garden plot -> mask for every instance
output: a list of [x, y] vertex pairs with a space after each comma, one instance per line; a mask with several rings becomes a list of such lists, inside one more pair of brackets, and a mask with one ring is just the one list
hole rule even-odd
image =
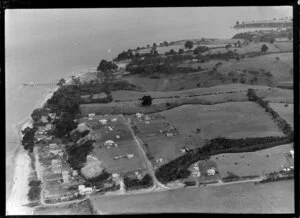
[[293, 148], [292, 144], [286, 144], [267, 149], [262, 150], [254, 152], [236, 153], [227, 153], [215, 155], [210, 158], [211, 161], [215, 162], [218, 168], [219, 173], [222, 179], [228, 177], [228, 172], [240, 177], [255, 176], [263, 176], [270, 173], [279, 171], [286, 167], [293, 165], [293, 160], [290, 154], [290, 152]]

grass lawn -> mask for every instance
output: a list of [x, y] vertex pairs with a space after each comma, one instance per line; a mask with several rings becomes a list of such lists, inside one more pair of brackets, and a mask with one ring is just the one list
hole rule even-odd
[[293, 148], [292, 144], [286, 144], [267, 149], [262, 150], [254, 152], [236, 153], [229, 153], [214, 155], [209, 160], [215, 162], [219, 171], [220, 176], [223, 178], [228, 176], [227, 171], [231, 172], [238, 176], [252, 176], [256, 175], [259, 176], [263, 176], [269, 173], [273, 172], [277, 172], [281, 170], [282, 166], [286, 167], [293, 162], [291, 157], [289, 155], [289, 151]]

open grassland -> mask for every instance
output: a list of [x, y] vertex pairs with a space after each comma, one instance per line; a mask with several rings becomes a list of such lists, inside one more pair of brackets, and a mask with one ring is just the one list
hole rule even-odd
[[280, 171], [283, 167], [287, 167], [293, 164], [293, 159], [289, 155], [289, 151], [293, 149], [293, 144], [286, 144], [267, 149], [262, 150], [254, 152], [234, 153], [228, 153], [215, 155], [210, 158], [211, 161], [215, 162], [218, 167], [219, 173], [222, 179], [228, 176], [228, 171], [240, 177], [245, 176], [264, 176], [267, 174]]
[[274, 136], [283, 136], [283, 134], [273, 121], [271, 117], [263, 108], [252, 102], [230, 102], [232, 103], [227, 103], [212, 105], [184, 105], [167, 111], [161, 112], [161, 115], [165, 116], [172, 126], [176, 127], [181, 135], [189, 135], [195, 132], [197, 128], [201, 129], [200, 133], [194, 133], [199, 134], [204, 138], [208, 139], [221, 136], [231, 138], [257, 137]]
[[294, 125], [294, 113], [293, 108], [294, 110], [294, 104], [278, 103], [269, 103], [270, 107], [279, 114], [279, 116], [285, 120], [292, 126]]
[[255, 185], [251, 183], [236, 184], [224, 186], [196, 187], [191, 188], [177, 189], [161, 192], [156, 192], [144, 194], [116, 196], [93, 196], [92, 200], [95, 206], [105, 213], [119, 214], [124, 213], [181, 213], [195, 213], [199, 212], [206, 213], [294, 213], [294, 185], [293, 181], [284, 181]]
[[84, 202], [70, 204], [68, 205], [58, 206], [40, 207], [35, 210], [34, 215], [91, 215], [93, 214], [92, 209], [88, 201], [82, 201]]

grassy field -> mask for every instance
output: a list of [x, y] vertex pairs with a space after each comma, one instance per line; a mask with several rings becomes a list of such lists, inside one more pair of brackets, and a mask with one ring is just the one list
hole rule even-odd
[[294, 104], [276, 103], [269, 103], [270, 107], [279, 114], [280, 117], [286, 120], [289, 124], [293, 126], [294, 124], [294, 114], [293, 110]]
[[277, 136], [283, 136], [283, 133], [281, 132], [273, 121], [270, 115], [265, 112], [263, 108], [252, 102], [230, 102], [232, 103], [227, 103], [212, 105], [185, 105], [169, 110], [162, 112], [161, 115], [165, 116], [172, 126], [176, 127], [181, 135], [190, 135], [195, 132], [197, 128], [201, 129], [200, 135], [204, 138], [212, 138], [220, 136], [231, 138], [252, 137]]
[[254, 152], [238, 153], [228, 153], [216, 155], [211, 157], [210, 160], [216, 163], [220, 176], [223, 178], [228, 176], [228, 171], [238, 176], [263, 176], [272, 172], [277, 172], [282, 170], [282, 166], [286, 167], [293, 163], [292, 159], [289, 155], [289, 151], [294, 148], [292, 144], [286, 144], [267, 149], [262, 150]]
[[[108, 119], [108, 124], [103, 126], [99, 124], [98, 128], [94, 130], [92, 134], [94, 135], [96, 140], [92, 154], [96, 156], [98, 160], [102, 161], [103, 167], [110, 173], [125, 173], [129, 171], [140, 169], [144, 169], [145, 165], [141, 159], [137, 146], [128, 128], [124, 123], [124, 122], [121, 118], [116, 116], [111, 115], [109, 116], [97, 116], [91, 121], [84, 118], [82, 121], [85, 119], [88, 126], [90, 122], [94, 122], [100, 119]], [[103, 143], [107, 140], [112, 140], [117, 143], [118, 147], [104, 148]], [[125, 155], [128, 154], [134, 154], [134, 157], [130, 159], [125, 158], [114, 160], [114, 157], [117, 156]], [[117, 121], [113, 122], [110, 120], [113, 118], [117, 118]], [[108, 127], [114, 128], [111, 132]], [[115, 138], [118, 134], [119, 138]]]
[[35, 210], [34, 215], [91, 215], [93, 214], [89, 204], [88, 201], [83, 201], [83, 202], [72, 204], [61, 206], [54, 206], [44, 207], [40, 207]]
[[293, 181], [283, 181], [256, 185], [249, 183], [238, 184], [223, 186], [200, 187], [190, 188], [178, 189], [161, 192], [134, 195], [112, 196], [97, 196], [91, 198], [95, 206], [105, 213], [119, 214], [124, 213], [130, 214], [135, 213], [200, 213], [198, 212], [207, 213], [294, 213], [294, 185]]

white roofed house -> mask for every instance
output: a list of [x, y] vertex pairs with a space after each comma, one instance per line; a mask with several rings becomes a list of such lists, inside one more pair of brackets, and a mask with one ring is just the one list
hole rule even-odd
[[102, 92], [101, 93], [93, 94], [91, 98], [93, 102], [99, 102], [104, 101], [108, 99], [108, 95], [106, 93]]
[[107, 124], [107, 120], [105, 119], [100, 119], [99, 122], [100, 124], [105, 125]]
[[117, 144], [112, 140], [108, 140], [104, 142], [103, 145], [104, 146], [107, 148], [113, 147], [111, 146], [117, 147]]

